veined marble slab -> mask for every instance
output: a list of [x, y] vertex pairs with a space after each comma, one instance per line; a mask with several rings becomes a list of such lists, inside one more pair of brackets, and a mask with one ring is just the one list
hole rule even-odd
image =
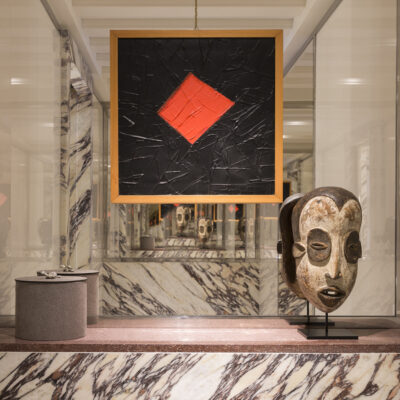
[[260, 307], [260, 271], [258, 263], [248, 262], [205, 262], [192, 261], [188, 262], [138, 262], [108, 263], [104, 264], [100, 277], [101, 287], [101, 313], [106, 316], [115, 315], [122, 316], [147, 315], [259, 315]]
[[279, 315], [295, 316], [302, 315], [306, 315], [306, 301], [303, 299], [301, 299], [289, 289], [285, 282], [279, 276], [279, 282], [278, 305], [278, 311]]
[[260, 275], [260, 301], [259, 316], [274, 316], [277, 314], [278, 306], [278, 273], [277, 259], [259, 259]]
[[86, 64], [80, 56], [76, 46], [66, 31], [61, 31], [62, 43], [62, 91], [61, 123], [60, 196], [60, 236], [61, 252], [60, 263], [77, 267], [81, 267], [90, 263], [91, 235], [91, 220], [92, 152], [93, 148], [91, 127], [92, 123], [92, 106], [91, 79]]
[[246, 260], [246, 254], [245, 249], [240, 249], [230, 253], [226, 250], [204, 249], [195, 248], [191, 249], [177, 247], [173, 249], [169, 248], [162, 248], [154, 250], [122, 250], [121, 242], [126, 243], [126, 240], [120, 231], [118, 234], [120, 246], [119, 251], [120, 256], [119, 259], [124, 260], [144, 259], [158, 258], [171, 260], [172, 259], [210, 259], [225, 260], [229, 259], [242, 260]]
[[296, 400], [341, 399], [395, 400], [400, 398], [400, 354], [387, 353], [335, 354], [239, 353], [12, 353], [0, 353], [0, 399], [13, 400], [21, 398], [29, 400], [71, 399], [78, 400], [134, 399], [153, 400], [228, 400], [275, 399]]

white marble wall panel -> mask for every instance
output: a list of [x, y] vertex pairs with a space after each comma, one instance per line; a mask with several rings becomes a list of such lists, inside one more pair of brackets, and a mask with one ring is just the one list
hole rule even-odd
[[[254, 315], [278, 315], [278, 269], [276, 247], [277, 207], [268, 205], [262, 209], [262, 213], [256, 218], [254, 205], [247, 206], [247, 214], [258, 222], [254, 225], [263, 225], [257, 232], [254, 227], [248, 236], [251, 242], [250, 253], [242, 243], [237, 232], [237, 221], [231, 219], [222, 223], [225, 247], [221, 249], [209, 248], [199, 250], [195, 237], [165, 237], [166, 228], [161, 224], [150, 227], [148, 233], [156, 239], [156, 250], [133, 249], [132, 236], [136, 236], [144, 223], [142, 205], [133, 208], [137, 228], [131, 225], [135, 219], [129, 216], [130, 208], [126, 206], [111, 205], [108, 258], [104, 266], [101, 279], [101, 314], [106, 315], [132, 316], [137, 315], [234, 315], [242, 316]], [[255, 237], [257, 233], [259, 246], [258, 255], [259, 259], [255, 258]], [[225, 214], [230, 215], [229, 205], [225, 206]]]
[[245, 238], [246, 258], [254, 259], [256, 255], [255, 241], [256, 229], [256, 204], [244, 204], [245, 210]]
[[399, 386], [400, 354], [385, 353], [324, 354], [251, 353], [22, 353], [0, 353], [0, 398], [4, 400], [24, 399], [31, 400], [35, 399], [48, 400], [61, 398], [79, 400], [87, 399], [106, 400], [135, 399], [146, 400], [155, 399], [186, 400], [230, 400], [275, 399], [295, 400], [340, 399], [399, 400], [400, 396]]
[[[119, 204], [112, 204], [108, 201], [108, 211], [109, 215], [108, 219], [107, 242], [107, 257], [119, 257], [119, 236], [120, 238], [119, 229], [120, 231], [119, 223], [120, 225], [119, 218]], [[110, 191], [108, 191], [107, 195], [110, 200]]]
[[128, 217], [127, 213], [128, 205], [124, 204], [120, 204], [119, 206], [118, 204], [118, 211], [119, 231], [118, 237], [119, 247], [119, 255], [122, 257], [126, 255], [127, 255], [129, 249], [128, 244]]
[[60, 263], [78, 268], [90, 264], [92, 247], [91, 238], [92, 222], [91, 217], [92, 197], [92, 134], [91, 130], [92, 122], [92, 105], [91, 82], [87, 68], [74, 43], [66, 31], [62, 31], [62, 109], [61, 162], [61, 190], [60, 213], [61, 250]]
[[133, 316], [138, 315], [259, 315], [260, 309], [260, 271], [258, 263], [246, 262], [215, 262], [193, 261], [188, 262], [137, 262], [105, 263], [101, 272], [101, 311], [103, 315]]
[[354, 289], [348, 299], [334, 314], [339, 315], [393, 315], [395, 311], [395, 239], [396, 101], [396, 46], [397, 4], [396, 0], [343, 0], [317, 36], [316, 45], [315, 168], [316, 186], [341, 186], [353, 192], [360, 200], [363, 210], [363, 221], [361, 235], [364, 256], [359, 260], [358, 275]]
[[306, 302], [304, 299], [300, 299], [295, 293], [291, 291], [281, 277], [279, 276], [278, 302], [278, 316], [289, 316], [306, 315]]
[[279, 297], [278, 299], [278, 258], [272, 258], [270, 259], [260, 259], [258, 263], [260, 271], [260, 293], [259, 300], [260, 298], [259, 316], [276, 316], [277, 314]]
[[69, 176], [69, 224], [68, 228], [69, 244], [69, 257], [67, 264], [78, 268], [89, 264], [91, 252], [91, 205], [92, 183], [92, 173], [91, 169], [92, 159], [91, 128], [91, 95], [89, 91], [79, 94], [72, 90], [73, 94], [70, 99], [71, 121], [70, 127], [69, 156], [69, 165], [70, 169]]
[[103, 120], [103, 107], [93, 95], [92, 118], [92, 127], [91, 131], [92, 135], [93, 159], [92, 166], [92, 234], [91, 240], [92, 242], [92, 258], [96, 260], [102, 260], [105, 255], [106, 244], [105, 240], [106, 210], [105, 211], [107, 195], [106, 176], [107, 171], [106, 156], [107, 149], [105, 141], [105, 136]]

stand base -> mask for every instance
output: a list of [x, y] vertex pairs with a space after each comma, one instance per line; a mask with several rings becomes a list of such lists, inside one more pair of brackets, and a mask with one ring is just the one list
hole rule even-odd
[[[298, 325], [315, 326], [319, 326], [324, 327], [325, 325], [325, 321], [315, 321], [311, 320], [308, 322], [306, 318], [302, 319], [301, 319], [289, 322], [289, 325]], [[332, 321], [328, 321], [328, 326], [335, 326], [335, 323]]]
[[298, 332], [308, 339], [324, 339], [358, 339], [358, 336], [353, 334], [350, 330], [346, 329], [335, 329], [327, 330], [323, 328], [319, 328], [315, 329], [311, 328], [306, 328], [302, 329], [298, 329]]

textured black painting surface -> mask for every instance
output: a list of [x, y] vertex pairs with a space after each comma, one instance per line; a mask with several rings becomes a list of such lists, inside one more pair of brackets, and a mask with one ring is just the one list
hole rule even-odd
[[[252, 195], [274, 195], [275, 101], [275, 38], [210, 38], [144, 39], [120, 38], [118, 42], [119, 172], [119, 195], [193, 195], [197, 194]], [[231, 108], [192, 145], [156, 113], [190, 72], [235, 103]]]

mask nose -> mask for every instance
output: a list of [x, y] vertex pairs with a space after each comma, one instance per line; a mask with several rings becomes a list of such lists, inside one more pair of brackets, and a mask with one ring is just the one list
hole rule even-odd
[[328, 264], [328, 274], [331, 279], [336, 279], [340, 277], [341, 275], [341, 271], [342, 257], [340, 253], [340, 250], [339, 250], [332, 254], [330, 262]]

